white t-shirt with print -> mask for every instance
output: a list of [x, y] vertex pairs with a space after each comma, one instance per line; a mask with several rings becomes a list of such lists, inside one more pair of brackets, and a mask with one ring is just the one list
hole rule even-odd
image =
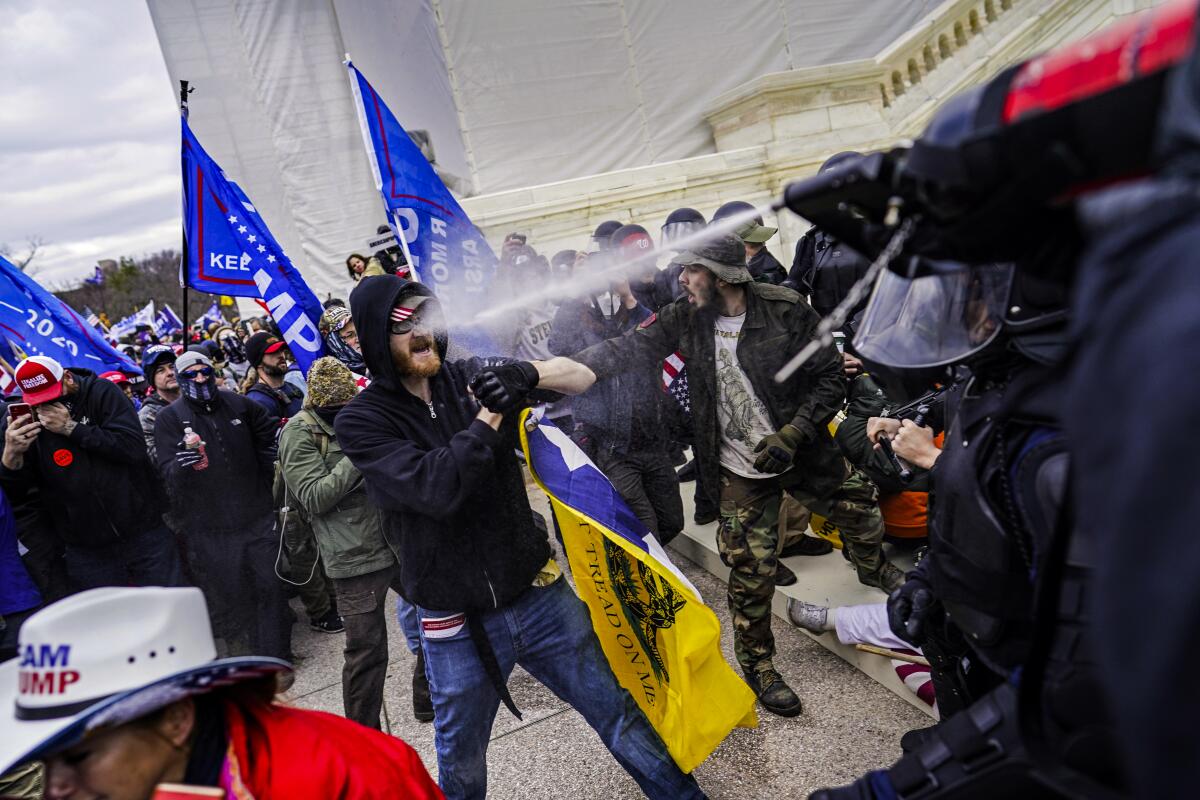
[[741, 476], [751, 478], [764, 478], [779, 473], [764, 473], [753, 468], [757, 455], [753, 449], [763, 438], [775, 432], [766, 407], [755, 393], [738, 360], [736, 350], [746, 315], [718, 316], [714, 326], [715, 344], [714, 358], [717, 389], [717, 413], [720, 432], [720, 462], [723, 467]]

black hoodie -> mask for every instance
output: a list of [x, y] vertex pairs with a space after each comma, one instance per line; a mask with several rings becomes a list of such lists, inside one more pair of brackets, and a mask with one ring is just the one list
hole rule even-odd
[[397, 553], [404, 597], [425, 609], [453, 611], [476, 611], [505, 606], [528, 588], [552, 554], [545, 533], [535, 527], [522, 475], [514, 453], [517, 443], [515, 415], [507, 416], [498, 433], [475, 417], [480, 407], [466, 391], [470, 378], [488, 362], [478, 359], [445, 362], [446, 339], [436, 342], [444, 366], [430, 379], [433, 410], [403, 387], [392, 363], [389, 345], [389, 314], [399, 299], [409, 294], [433, 295], [426, 286], [391, 275], [365, 277], [351, 293], [350, 302], [366, 365], [374, 377], [371, 385], [336, 415], [336, 436], [348, 458], [362, 473], [370, 500], [382, 510], [386, 537]]

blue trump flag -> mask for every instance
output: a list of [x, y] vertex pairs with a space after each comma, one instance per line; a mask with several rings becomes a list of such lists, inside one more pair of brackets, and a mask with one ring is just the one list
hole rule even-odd
[[481, 232], [476, 228], [419, 149], [377, 93], [351, 62], [346, 61], [377, 188], [381, 193], [393, 229], [403, 241], [414, 273], [420, 281], [430, 286], [460, 324], [484, 308], [487, 292], [496, 269], [497, 259]]
[[183, 331], [184, 327], [182, 322], [168, 304], [164, 304], [163, 308], [159, 310], [155, 318], [155, 325], [157, 332], [161, 334], [165, 333], [169, 334], [174, 332]]
[[207, 328], [208, 325], [214, 322], [221, 324], [225, 324], [225, 320], [223, 315], [220, 310], [218, 302], [214, 301], [208, 309], [197, 319], [195, 324]]
[[182, 119], [182, 157], [186, 251], [184, 258], [186, 282], [189, 287], [214, 294], [257, 298], [264, 302], [301, 369], [306, 373], [311, 363], [323, 354], [323, 344], [317, 328], [323, 307], [280, 247], [240, 187], [226, 178], [219, 166], [209, 157], [190, 130], [186, 119]]
[[0, 334], [16, 354], [50, 356], [64, 366], [90, 369], [96, 372], [118, 370], [131, 374], [142, 374], [142, 370], [130, 359], [109, 345], [101, 334], [65, 303], [50, 293], [4, 258], [0, 256]]

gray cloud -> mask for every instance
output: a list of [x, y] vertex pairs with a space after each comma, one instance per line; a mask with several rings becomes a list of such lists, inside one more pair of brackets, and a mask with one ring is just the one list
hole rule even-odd
[[75, 0], [6, 0], [0, 4], [0, 150], [0, 240], [19, 250], [28, 236], [39, 236], [47, 242], [31, 271], [45, 286], [60, 286], [88, 275], [98, 258], [135, 255], [180, 245], [179, 121], [174, 96], [144, 0], [108, 0], [82, 3]]

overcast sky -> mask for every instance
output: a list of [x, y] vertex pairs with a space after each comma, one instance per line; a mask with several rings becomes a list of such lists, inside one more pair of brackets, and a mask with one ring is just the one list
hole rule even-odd
[[174, 94], [144, 0], [0, 0], [0, 187], [0, 241], [21, 256], [30, 236], [40, 236], [46, 243], [29, 270], [47, 288], [74, 283], [91, 272], [97, 259], [142, 254], [180, 245], [179, 119]]

